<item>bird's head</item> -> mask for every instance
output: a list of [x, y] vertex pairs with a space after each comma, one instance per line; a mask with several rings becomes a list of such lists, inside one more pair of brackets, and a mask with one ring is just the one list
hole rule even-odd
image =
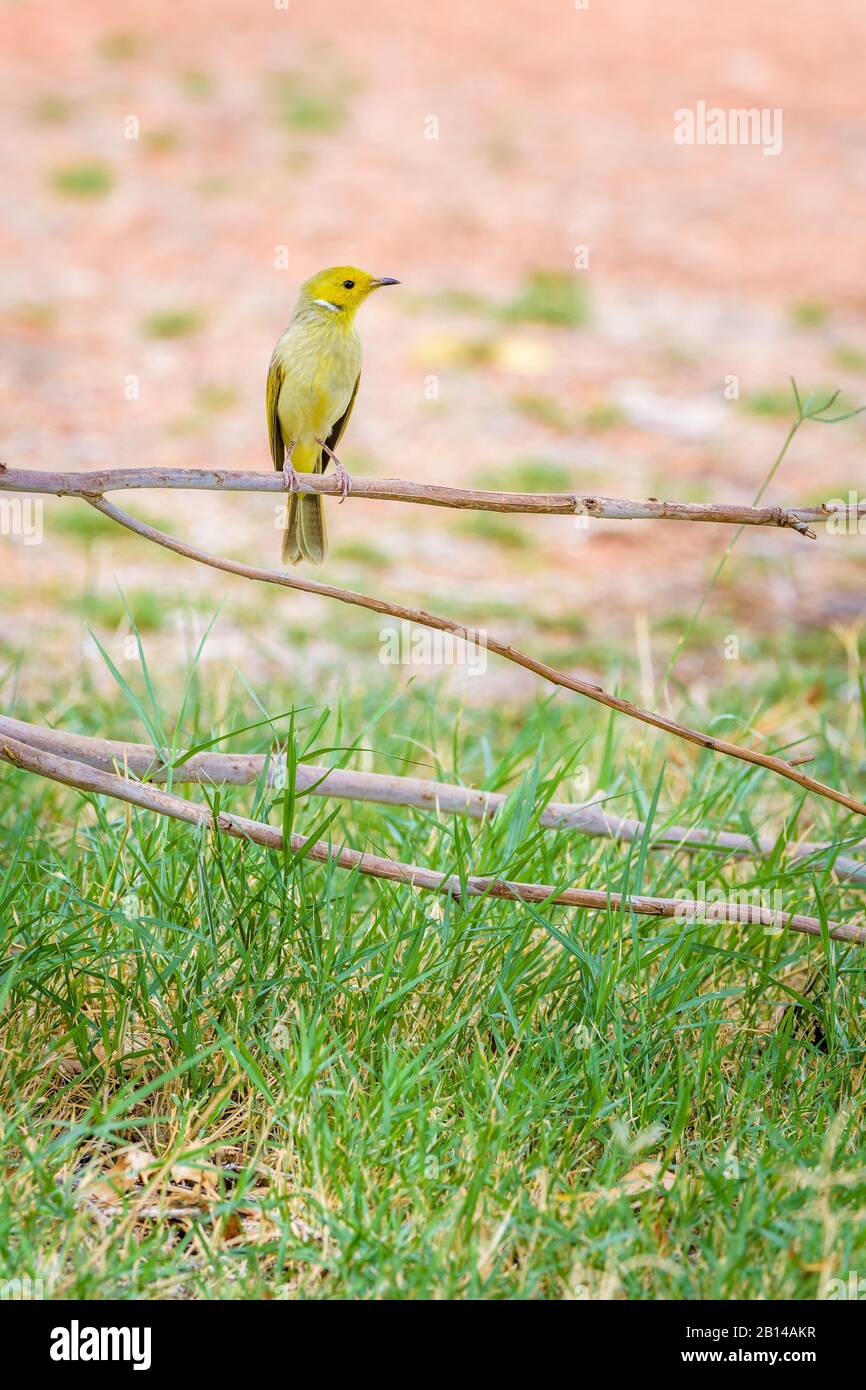
[[391, 277], [376, 277], [353, 266], [338, 266], [323, 270], [312, 276], [302, 284], [299, 296], [299, 307], [309, 308], [316, 307], [323, 314], [350, 320], [362, 302], [375, 290], [381, 287], [401, 283]]

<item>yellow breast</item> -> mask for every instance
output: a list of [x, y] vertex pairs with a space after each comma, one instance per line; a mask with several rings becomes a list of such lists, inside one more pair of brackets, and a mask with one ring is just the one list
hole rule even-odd
[[360, 341], [353, 329], [346, 330], [341, 326], [317, 322], [293, 322], [277, 345], [276, 352], [283, 371], [283, 382], [278, 403], [278, 416], [284, 440], [311, 443], [317, 438], [326, 438], [334, 424], [342, 417], [350, 403], [361, 365]]

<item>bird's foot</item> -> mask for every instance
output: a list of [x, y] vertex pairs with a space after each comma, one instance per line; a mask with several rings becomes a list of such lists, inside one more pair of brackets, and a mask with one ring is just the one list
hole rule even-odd
[[351, 487], [351, 476], [339, 459], [327, 445], [324, 441], [318, 440], [322, 448], [334, 465], [335, 473], [341, 487], [340, 505], [344, 502], [349, 494]]
[[297, 493], [300, 489], [300, 482], [298, 474], [291, 461], [291, 454], [289, 453], [285, 458], [282, 469], [283, 478], [285, 487], [292, 493]]

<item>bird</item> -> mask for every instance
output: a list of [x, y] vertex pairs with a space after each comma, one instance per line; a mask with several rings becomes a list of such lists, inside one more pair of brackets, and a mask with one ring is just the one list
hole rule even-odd
[[267, 374], [266, 405], [270, 451], [274, 467], [283, 473], [285, 484], [292, 494], [288, 505], [282, 544], [282, 563], [323, 562], [328, 551], [322, 495], [299, 492], [299, 473], [322, 473], [332, 460], [341, 486], [341, 503], [351, 488], [351, 477], [335, 454], [352, 412], [360, 383], [361, 343], [353, 323], [357, 309], [375, 289], [401, 283], [392, 277], [376, 277], [353, 266], [335, 266], [311, 275], [301, 286], [290, 324], [275, 346]]

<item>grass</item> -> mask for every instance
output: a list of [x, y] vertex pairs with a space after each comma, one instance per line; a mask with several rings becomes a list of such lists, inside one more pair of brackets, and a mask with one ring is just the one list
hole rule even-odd
[[354, 83], [332, 79], [328, 81], [312, 79], [307, 75], [295, 71], [274, 75], [271, 81], [279, 123], [292, 133], [319, 135], [335, 134], [343, 125], [347, 115], [346, 92], [354, 90]]
[[200, 68], [188, 68], [179, 73], [177, 79], [179, 85], [184, 94], [192, 100], [206, 100], [215, 94], [216, 84], [208, 72]]
[[62, 125], [68, 123], [75, 111], [74, 103], [61, 93], [45, 92], [36, 101], [33, 108], [33, 114], [36, 120], [42, 123], [52, 125]]
[[527, 528], [503, 516], [487, 512], [466, 512], [455, 524], [455, 529], [464, 535], [477, 537], [509, 551], [524, 551], [534, 549], [535, 542]]
[[588, 321], [588, 306], [585, 288], [576, 274], [539, 270], [530, 274], [517, 294], [503, 306], [501, 312], [504, 319], [511, 322], [534, 322], [567, 327], [581, 327]]
[[[49, 1297], [570, 1298], [776, 1299], [820, 1297], [825, 1281], [858, 1271], [865, 1256], [866, 1138], [862, 1119], [864, 950], [830, 941], [746, 927], [470, 899], [440, 899], [170, 822], [3, 769], [0, 778], [2, 968], [0, 1277], [42, 1279]], [[148, 665], [144, 642], [121, 670], [95, 640], [108, 676], [88, 664], [30, 717], [182, 752], [215, 740], [237, 751], [289, 746], [294, 759], [418, 774], [510, 793], [497, 819], [485, 824], [413, 810], [329, 803], [264, 787], [197, 789], [212, 805], [462, 878], [475, 873], [647, 895], [744, 901], [836, 920], [863, 920], [863, 887], [838, 882], [827, 860], [795, 861], [786, 845], [803, 836], [847, 849], [863, 832], [856, 818], [755, 768], [671, 741], [563, 692], [531, 700], [502, 686], [493, 703], [464, 707], [446, 673], [347, 682], [323, 705], [321, 673], [299, 659], [278, 690], [257, 689], [243, 673], [193, 661], [180, 687]], [[857, 632], [775, 634], [766, 652], [757, 640], [700, 686], [695, 709], [676, 663], [686, 642], [714, 644], [737, 624], [701, 608], [669, 624], [675, 650], [661, 679], [678, 717], [711, 733], [789, 755], [809, 749], [811, 774], [836, 786], [856, 785], [866, 757], [863, 655]], [[539, 828], [547, 803], [592, 794], [649, 827], [631, 844]], [[714, 849], [653, 851], [651, 831], [673, 824], [776, 837], [770, 854], [736, 861]], [[635, 651], [597, 651], [560, 617], [542, 630], [574, 640], [574, 663], [594, 662], [605, 686], [633, 699], [642, 680]], [[771, 481], [801, 423], [851, 418], [794, 391], [798, 415], [760, 491]], [[527, 485], [553, 486], [549, 461], [517, 461], [508, 475]], [[351, 632], [369, 659], [380, 622], [351, 615]], [[715, 567], [719, 603], [736, 604], [735, 572]], [[23, 657], [9, 664], [7, 704], [16, 704]], [[137, 595], [122, 611], [134, 642], [141, 603]], [[320, 632], [337, 643], [345, 630], [336, 613]]]
[[556, 398], [532, 393], [522, 393], [511, 397], [511, 405], [520, 414], [527, 418], [559, 432], [568, 432], [574, 428], [576, 422], [574, 416], [564, 409]]
[[102, 197], [109, 193], [114, 185], [114, 174], [108, 166], [97, 162], [83, 162], [61, 167], [54, 171], [51, 177], [51, 182], [55, 191], [63, 196], [86, 199]]
[[[116, 524], [88, 505], [69, 506], [51, 502], [46, 513], [49, 531], [79, 544], [86, 548], [98, 542], [121, 541], [125, 539]], [[146, 518], [149, 524], [161, 529], [170, 528], [170, 520], [150, 512]]]
[[181, 137], [178, 131], [170, 127], [165, 126], [147, 131], [144, 136], [144, 147], [152, 154], [167, 154], [176, 151], [181, 143]]
[[[861, 1104], [866, 1033], [862, 1007], [866, 953], [839, 944], [733, 928], [479, 901], [447, 901], [218, 837], [4, 770], [0, 774], [3, 911], [0, 1274], [42, 1277], [52, 1297], [595, 1297], [604, 1284], [617, 1298], [812, 1298], [825, 1278], [864, 1267], [866, 1157]], [[503, 699], [481, 710], [462, 709], [446, 678], [405, 686], [390, 673], [324, 707], [316, 679], [293, 667], [290, 721], [286, 695], [193, 665], [181, 690], [140, 662], [105, 684], [59, 689], [41, 710], [11, 710], [44, 722], [57, 707], [65, 727], [184, 749], [219, 734], [230, 749], [267, 750], [273, 729], [301, 758], [434, 776], [512, 792], [503, 815], [487, 825], [422, 812], [286, 798], [261, 788], [210, 789], [213, 804], [459, 875], [473, 872], [671, 895], [704, 885], [780, 895], [784, 907], [846, 919], [862, 916], [862, 889], [841, 887], [823, 865], [796, 865], [780, 845], [766, 860], [735, 862], [708, 850], [690, 857], [537, 828], [546, 801], [604, 787], [619, 814], [745, 831], [774, 827], [836, 840], [859, 831], [852, 818], [744, 765], [678, 746], [574, 698]], [[815, 775], [840, 783], [864, 758], [863, 712], [847, 698], [848, 668], [821, 653], [825, 694], [813, 718], [805, 696], [815, 670], [791, 665], [785, 692], [770, 709], [753, 668], [683, 716], [734, 739], [761, 738], [775, 748], [808, 731]]]
[[98, 52], [103, 59], [108, 62], [126, 62], [138, 59], [147, 51], [147, 43], [143, 36], [132, 31], [120, 30], [105, 34], [98, 44]]
[[830, 314], [828, 306], [820, 301], [812, 300], [803, 300], [793, 304], [790, 311], [791, 321], [794, 326], [809, 329], [816, 329], [824, 326], [828, 321]]
[[482, 489], [516, 492], [568, 492], [573, 486], [573, 473], [567, 466], [545, 457], [530, 456], [518, 459], [494, 471], [482, 471], [472, 484]]
[[162, 628], [177, 608], [177, 597], [158, 594], [148, 587], [130, 592], [125, 597], [118, 592], [90, 592], [84, 595], [76, 593], [69, 595], [63, 606], [81, 614], [86, 623], [110, 630], [116, 630], [123, 624], [127, 625], [127, 610], [133, 614], [137, 628], [142, 632], [149, 632]]
[[146, 317], [142, 322], [141, 329], [145, 336], [159, 338], [177, 338], [195, 333], [203, 327], [204, 317], [199, 309], [178, 308], [160, 311]]
[[621, 426], [627, 422], [627, 418], [621, 407], [615, 402], [603, 399], [599, 399], [591, 404], [588, 408], [585, 415], [585, 424], [588, 430], [598, 431], [616, 428]]
[[[747, 394], [741, 400], [741, 407], [751, 414], [777, 418], [790, 417], [791, 409], [791, 390], [789, 385], [776, 388], [768, 388]], [[814, 388], [810, 391], [801, 390], [801, 395], [804, 399], [808, 396], [813, 397], [816, 406], [833, 398], [835, 410], [842, 411], [850, 409], [857, 403], [848, 400], [846, 396], [828, 386]]]
[[841, 370], [860, 373], [866, 371], [866, 351], [854, 345], [840, 343], [835, 346], [832, 353], [833, 364]]
[[791, 395], [789, 385], [775, 388], [768, 388], [749, 393], [741, 399], [741, 405], [743, 409], [752, 414], [777, 418], [789, 417], [791, 406]]
[[387, 569], [391, 564], [391, 558], [385, 550], [371, 542], [362, 538], [350, 538], [337, 543], [333, 553], [338, 560], [351, 562], [375, 569]]

